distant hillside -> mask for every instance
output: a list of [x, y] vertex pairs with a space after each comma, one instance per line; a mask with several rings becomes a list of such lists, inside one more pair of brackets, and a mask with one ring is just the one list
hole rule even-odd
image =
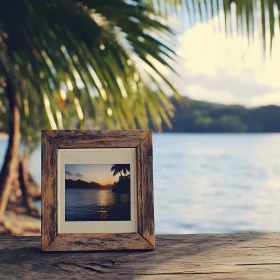
[[86, 182], [82, 180], [76, 180], [67, 179], [69, 180], [65, 180], [65, 188], [88, 188], [95, 189], [106, 188], [110, 188], [113, 186], [111, 185], [102, 185], [98, 183], [94, 182]]
[[247, 108], [240, 105], [226, 105], [192, 100], [186, 97], [183, 97], [183, 102], [179, 105], [177, 101], [172, 98], [171, 101], [176, 106], [175, 117], [171, 120], [173, 127], [172, 131], [165, 125], [163, 125], [163, 132], [199, 132], [203, 133], [236, 132], [262, 132], [266, 133], [273, 132], [280, 132], [280, 107], [275, 105], [252, 108]]

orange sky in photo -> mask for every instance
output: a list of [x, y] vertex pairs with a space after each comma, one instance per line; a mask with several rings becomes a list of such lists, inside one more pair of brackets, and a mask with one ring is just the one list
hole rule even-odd
[[111, 170], [111, 166], [112, 168], [113, 164], [66, 164], [65, 167], [65, 179], [79, 180], [78, 179], [88, 182], [93, 182], [93, 181], [102, 185], [112, 184], [119, 179], [119, 175], [113, 176], [113, 172]]

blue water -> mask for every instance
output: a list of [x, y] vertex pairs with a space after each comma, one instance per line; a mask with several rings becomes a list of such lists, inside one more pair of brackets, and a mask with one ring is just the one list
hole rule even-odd
[[[153, 139], [154, 155], [155, 217], [156, 233], [195, 233], [218, 232], [267, 231], [280, 231], [280, 134], [155, 134]], [[30, 169], [36, 178], [40, 180], [40, 150], [38, 149], [32, 156], [30, 163]], [[2, 159], [7, 140], [0, 140], [0, 159]]]
[[131, 217], [130, 215], [131, 211], [130, 206], [130, 194], [125, 194], [113, 193], [111, 189], [72, 189], [66, 188], [65, 195], [65, 221], [130, 221]]

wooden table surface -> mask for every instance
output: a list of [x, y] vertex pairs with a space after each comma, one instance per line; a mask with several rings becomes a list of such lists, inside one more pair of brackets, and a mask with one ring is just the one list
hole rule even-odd
[[212, 234], [178, 235], [160, 235], [156, 237], [156, 249], [152, 251], [82, 252], [54, 253], [42, 253], [40, 249], [40, 237], [0, 237], [0, 279], [110, 279], [160, 279], [198, 279], [202, 280], [221, 279], [258, 279], [265, 280], [280, 279], [280, 233], [247, 233], [245, 234]]

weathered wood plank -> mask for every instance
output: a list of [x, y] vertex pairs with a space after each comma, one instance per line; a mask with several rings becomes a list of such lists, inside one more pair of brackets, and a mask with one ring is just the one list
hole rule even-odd
[[115, 234], [111, 233], [103, 234], [96, 233], [92, 234], [59, 234], [55, 239], [45, 250], [48, 251], [81, 251], [104, 250], [106, 247], [106, 250], [124, 250], [149, 249], [153, 249], [153, 246], [146, 241], [140, 234], [136, 233], [129, 233]]
[[153, 160], [152, 137], [152, 131], [145, 137], [145, 138], [138, 146], [136, 151], [137, 157], [137, 176], [138, 196], [137, 194], [138, 202], [138, 232], [153, 246], [155, 246], [154, 220], [154, 209], [153, 186]]
[[254, 280], [279, 279], [280, 273], [280, 233], [254, 233], [250, 234], [210, 234], [188, 235], [169, 235], [156, 237], [157, 248], [151, 251], [80, 252], [54, 253], [42, 253], [40, 249], [40, 237], [8, 237], [0, 239], [0, 279], [110, 279], [146, 279], [150, 280], [159, 279], [197, 279], [201, 280], [222, 279]]
[[60, 149], [74, 149], [97, 148], [136, 148], [139, 143], [145, 138], [150, 131], [148, 130], [56, 130], [44, 130], [45, 133], [57, 143]]
[[42, 193], [42, 204], [41, 208], [42, 218], [41, 226], [42, 238], [42, 248], [46, 248], [57, 236], [57, 167], [57, 162], [58, 146], [46, 133], [42, 132], [42, 158], [41, 162], [42, 166], [42, 175], [41, 179]]

